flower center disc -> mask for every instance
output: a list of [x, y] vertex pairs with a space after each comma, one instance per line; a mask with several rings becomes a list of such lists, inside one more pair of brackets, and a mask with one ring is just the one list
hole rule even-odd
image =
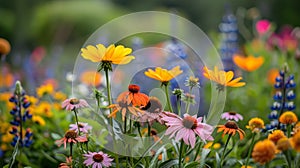
[[79, 99], [74, 98], [70, 100], [70, 104], [75, 105], [75, 104], [79, 104]]
[[234, 112], [228, 112], [229, 115], [236, 115], [236, 113]]
[[71, 130], [67, 131], [65, 134], [65, 138], [70, 139], [75, 139], [77, 137], [77, 133], [75, 131]]
[[132, 84], [128, 86], [128, 90], [132, 93], [138, 93], [140, 89], [140, 87], [138, 85]]
[[99, 163], [103, 161], [103, 156], [100, 154], [95, 154], [94, 156], [93, 154], [93, 159], [94, 161]]
[[193, 117], [189, 116], [185, 116], [187, 117], [184, 117], [183, 122], [183, 126], [189, 129], [195, 129], [197, 126], [197, 120]]
[[238, 127], [236, 123], [232, 121], [228, 121], [225, 125], [226, 128], [237, 129], [238, 129]]

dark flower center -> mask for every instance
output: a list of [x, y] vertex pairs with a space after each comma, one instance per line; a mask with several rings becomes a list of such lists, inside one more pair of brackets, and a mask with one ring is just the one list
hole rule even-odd
[[228, 112], [229, 115], [236, 115], [238, 113], [232, 112]]
[[185, 118], [184, 116], [183, 122], [183, 126], [189, 129], [195, 129], [197, 126], [197, 119], [195, 119], [195, 118], [190, 116], [186, 116]]
[[138, 93], [140, 91], [140, 87], [138, 85], [132, 84], [128, 86], [128, 88], [129, 92], [134, 93]]
[[79, 99], [75, 98], [73, 98], [70, 100], [70, 104], [75, 105], [75, 104], [79, 104], [80, 100], [79, 102]]
[[94, 156], [93, 154], [93, 159], [94, 161], [99, 163], [103, 161], [103, 156], [100, 154], [95, 154]]
[[70, 130], [65, 133], [65, 138], [70, 139], [75, 139], [77, 137], [77, 133], [73, 130]]
[[144, 110], [145, 110], [150, 113], [159, 113], [163, 111], [162, 105], [158, 99], [154, 97], [150, 97], [150, 99], [146, 106], [141, 109]]
[[78, 123], [78, 127], [80, 128], [84, 128], [84, 125], [80, 123]]
[[239, 128], [237, 124], [236, 123], [232, 121], [228, 121], [225, 125], [226, 128], [235, 129], [237, 130]]
[[158, 133], [155, 129], [151, 129], [150, 133], [151, 133], [152, 136], [154, 136], [158, 134]]

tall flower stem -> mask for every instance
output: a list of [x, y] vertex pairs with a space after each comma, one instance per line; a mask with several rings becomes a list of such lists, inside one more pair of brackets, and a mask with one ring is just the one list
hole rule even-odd
[[168, 108], [169, 111], [172, 112], [173, 112], [172, 105], [171, 107], [170, 99], [168, 91], [168, 84], [164, 84], [165, 88], [165, 92], [167, 100]]
[[178, 162], [179, 168], [183, 167], [182, 166], [182, 156], [184, 144], [183, 140], [181, 140], [179, 152], [179, 159], [178, 160], [179, 164]]
[[194, 157], [193, 161], [196, 161], [197, 157], [200, 152], [201, 149], [203, 145], [203, 143], [199, 142], [198, 147], [196, 151], [195, 157]]
[[224, 149], [222, 153], [220, 164], [221, 168], [223, 165], [224, 160], [225, 156], [225, 153], [229, 142], [232, 135], [233, 134], [229, 134], [227, 139], [225, 145]]
[[292, 125], [291, 124], [287, 124], [287, 137], [290, 138], [291, 137]]
[[[107, 93], [109, 105], [111, 105], [112, 104], [111, 93], [110, 81], [109, 80], [108, 69], [104, 69], [105, 73], [106, 81]], [[110, 118], [110, 123], [112, 127], [113, 125], [112, 118]], [[109, 109], [111, 114], [112, 111], [111, 108]]]
[[286, 158], [288, 164], [288, 168], [292, 168], [291, 163], [291, 155], [290, 150], [287, 150], [283, 152]]
[[124, 124], [124, 128], [123, 133], [126, 134], [126, 133], [127, 127], [126, 129], [127, 125], [127, 117], [125, 117]]
[[75, 116], [75, 118], [78, 130], [78, 135], [82, 134], [81, 133], [79, 124], [78, 119], [77, 112], [76, 108], [73, 109]]
[[245, 163], [245, 167], [247, 167], [249, 162], [250, 157], [254, 144], [254, 140], [256, 135], [255, 131], [252, 135], [250, 147], [248, 151], [248, 153], [247, 158]]
[[178, 115], [181, 116], [181, 105], [180, 102], [181, 104], [180, 100], [180, 96], [176, 96], [176, 103], [177, 107]]
[[[186, 113], [189, 114], [190, 102], [190, 100], [188, 100], [186, 104]], [[189, 90], [189, 94], [193, 93], [192, 92], [192, 87], [190, 87]]]

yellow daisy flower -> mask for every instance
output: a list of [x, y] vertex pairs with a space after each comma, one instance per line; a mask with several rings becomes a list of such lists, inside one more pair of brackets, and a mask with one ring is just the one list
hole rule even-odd
[[206, 67], [205, 66], [203, 70], [204, 70], [203, 74], [206, 78], [216, 82], [221, 85], [223, 86], [236, 87], [240, 87], [245, 85], [247, 83], [243, 82], [241, 82], [239, 81], [243, 78], [241, 77], [239, 77], [235, 79], [233, 79], [234, 75], [233, 71], [230, 71], [226, 72], [221, 70], [220, 71], [216, 65], [214, 68], [214, 70], [210, 70]]
[[99, 44], [95, 46], [89, 45], [85, 48], [82, 48], [81, 51], [81, 56], [85, 59], [89, 60], [93, 62], [106, 62], [114, 64], [128, 64], [131, 60], [135, 59], [135, 57], [128, 54], [131, 54], [132, 50], [131, 48], [126, 48], [122, 45], [115, 46], [114, 44], [111, 45], [106, 48], [103, 44]]
[[167, 83], [168, 82], [174, 78], [179, 75], [183, 72], [180, 68], [180, 66], [178, 66], [174, 67], [174, 68], [170, 70], [164, 69], [160, 67], [156, 67], [154, 72], [152, 69], [147, 69], [149, 70], [143, 73], [150, 78], [152, 78], [159, 81], [163, 83]]
[[272, 141], [276, 145], [278, 141], [282, 138], [286, 138], [286, 136], [285, 136], [283, 131], [279, 130], [274, 130], [273, 132], [268, 135], [268, 139]]
[[287, 111], [283, 113], [279, 118], [279, 122], [283, 123], [284, 124], [292, 124], [297, 122], [298, 120], [298, 119], [294, 112], [290, 111]]
[[240, 68], [246, 71], [251, 72], [257, 70], [264, 62], [264, 58], [260, 56], [261, 57], [255, 57], [251, 55], [246, 57], [239, 55], [234, 55], [233, 58], [234, 63]]
[[261, 129], [265, 128], [264, 123], [265, 122], [261, 119], [256, 117], [257, 118], [253, 118], [249, 121], [247, 126], [246, 127], [246, 128], [251, 130], [253, 132], [260, 132]]
[[53, 85], [49, 84], [45, 84], [47, 85], [43, 85], [38, 88], [37, 88], [36, 92], [37, 92], [38, 97], [43, 97], [45, 95], [52, 95], [54, 91], [54, 89]]
[[45, 126], [46, 124], [45, 120], [40, 116], [36, 115], [35, 115], [33, 116], [32, 117], [32, 121], [42, 126]]

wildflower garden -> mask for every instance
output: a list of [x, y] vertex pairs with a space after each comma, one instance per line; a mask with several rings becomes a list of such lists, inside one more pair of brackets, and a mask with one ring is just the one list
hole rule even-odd
[[[257, 16], [248, 21], [251, 28], [241, 26], [236, 15], [231, 12], [225, 13], [216, 27], [217, 31], [208, 35], [197, 29], [189, 29], [187, 20], [173, 13], [161, 12], [156, 13], [152, 11], [130, 15], [112, 21], [96, 30], [79, 48], [73, 50], [79, 51], [71, 71], [60, 70], [65, 66], [58, 67], [58, 78], [45, 77], [48, 72], [44, 68], [47, 51], [42, 47], [35, 48], [30, 54], [29, 61], [21, 63], [27, 66], [16, 67], [14, 63], [18, 57], [14, 55], [14, 44], [7, 38], [0, 38], [1, 71], [0, 80], [0, 166], [7, 168], [20, 167], [50, 167], [72, 168], [83, 167], [100, 168], [104, 167], [173, 168], [208, 168], [235, 167], [239, 168], [268, 167], [300, 168], [300, 128], [297, 91], [299, 92], [300, 29], [292, 26], [277, 26], [273, 21]], [[155, 28], [139, 32], [133, 36], [123, 37], [117, 40], [113, 35], [127, 28], [122, 20], [128, 21], [133, 18], [133, 23], [140, 23], [149, 26], [146, 21], [168, 27], [177, 26], [170, 34], [164, 34], [165, 29]], [[150, 36], [145, 34], [156, 30], [163, 35], [154, 35], [153, 43], [146, 42]], [[193, 34], [185, 41], [185, 32]], [[142, 19], [137, 21], [136, 16]]]

